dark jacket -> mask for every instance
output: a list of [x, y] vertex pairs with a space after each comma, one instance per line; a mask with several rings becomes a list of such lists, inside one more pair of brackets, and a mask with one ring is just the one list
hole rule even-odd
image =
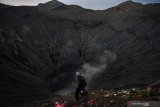
[[78, 87], [76, 88], [81, 88], [81, 89], [85, 88], [87, 84], [85, 78], [82, 76], [77, 76], [78, 83]]

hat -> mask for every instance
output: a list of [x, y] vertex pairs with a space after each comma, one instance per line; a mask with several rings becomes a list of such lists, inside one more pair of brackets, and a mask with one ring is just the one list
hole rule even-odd
[[76, 74], [74, 75], [79, 76], [80, 74], [80, 72], [76, 72]]

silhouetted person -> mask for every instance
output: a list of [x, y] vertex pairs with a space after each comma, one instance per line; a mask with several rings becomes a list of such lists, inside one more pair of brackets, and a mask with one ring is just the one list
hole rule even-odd
[[78, 85], [75, 92], [75, 100], [78, 101], [79, 101], [80, 97], [79, 99], [80, 96], [79, 95], [83, 96], [89, 93], [85, 90], [85, 88], [87, 85], [85, 78], [78, 72], [76, 72], [76, 77], [78, 81]]

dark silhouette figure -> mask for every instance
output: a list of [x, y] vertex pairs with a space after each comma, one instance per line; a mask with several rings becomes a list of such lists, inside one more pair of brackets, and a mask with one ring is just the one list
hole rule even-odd
[[80, 74], [79, 72], [76, 72], [76, 76], [78, 81], [78, 85], [75, 92], [75, 97], [76, 101], [79, 101], [80, 100], [80, 96], [78, 95], [84, 96], [89, 93], [88, 92], [88, 91], [85, 90], [85, 88], [87, 85], [85, 78], [81, 75]]

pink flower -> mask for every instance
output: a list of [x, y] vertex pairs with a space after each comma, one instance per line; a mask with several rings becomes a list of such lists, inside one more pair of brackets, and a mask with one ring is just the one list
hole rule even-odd
[[88, 101], [88, 105], [91, 106], [96, 103], [96, 100], [94, 99], [92, 99]]

